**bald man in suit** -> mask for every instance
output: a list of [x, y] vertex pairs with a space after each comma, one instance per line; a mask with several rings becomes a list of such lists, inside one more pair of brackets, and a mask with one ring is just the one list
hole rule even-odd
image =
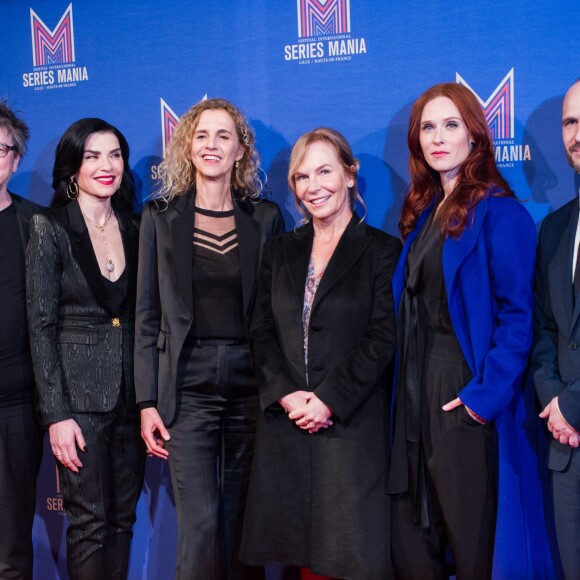
[[[543, 410], [540, 416], [546, 420], [547, 426], [553, 437], [549, 455], [557, 539], [565, 576], [568, 580], [580, 578], [580, 453], [578, 449], [580, 436], [580, 256], [578, 250], [580, 242], [580, 211], [578, 179], [574, 199], [544, 219], [539, 236], [535, 294], [535, 338], [532, 356], [532, 367], [535, 386]], [[565, 153], [570, 164], [576, 173], [580, 173], [580, 78], [568, 90], [563, 101], [562, 130]]]

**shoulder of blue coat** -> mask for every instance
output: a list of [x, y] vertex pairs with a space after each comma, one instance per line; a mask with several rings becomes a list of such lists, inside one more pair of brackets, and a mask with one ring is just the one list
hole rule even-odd
[[502, 222], [513, 220], [512, 224], [514, 228], [523, 227], [521, 228], [531, 227], [535, 230], [535, 225], [533, 219], [525, 206], [525, 204], [512, 197], [506, 197], [490, 195], [484, 201], [487, 205], [487, 209], [493, 218]]

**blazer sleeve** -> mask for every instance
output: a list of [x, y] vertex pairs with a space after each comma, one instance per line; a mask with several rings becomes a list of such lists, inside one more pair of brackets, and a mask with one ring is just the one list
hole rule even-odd
[[54, 224], [45, 215], [37, 214], [30, 221], [30, 235], [27, 251], [26, 276], [28, 317], [33, 365], [37, 390], [38, 407], [41, 414], [43, 424], [47, 425], [67, 419], [72, 417], [70, 402], [64, 389], [63, 375], [58, 348], [58, 339], [57, 335], [59, 314], [60, 281], [62, 269], [61, 257]]
[[[401, 249], [400, 240], [391, 237], [382, 247], [376, 259], [377, 263], [372, 281], [373, 289], [373, 302], [368, 324], [364, 338], [348, 354], [339, 364], [332, 367], [314, 391], [319, 398], [332, 409], [334, 414], [342, 421], [346, 423], [350, 421], [358, 409], [377, 387], [377, 382], [391, 361], [395, 347], [395, 318], [392, 285], [393, 275]], [[379, 385], [379, 388], [386, 388], [391, 385]], [[350, 332], [346, 327], [343, 332]], [[366, 280], [361, 282], [367, 284]]]
[[303, 389], [305, 385], [296, 385], [290, 377], [290, 371], [281, 348], [272, 308], [272, 293], [274, 258], [274, 245], [276, 237], [266, 242], [262, 259], [258, 284], [257, 297], [249, 333], [256, 374], [258, 382], [261, 406], [264, 411], [281, 398], [297, 390]]
[[[535, 387], [542, 409], [557, 395], [560, 410], [566, 421], [572, 425], [575, 429], [580, 430], [580, 375], [579, 371], [577, 380], [568, 383], [562, 380], [559, 370], [558, 349], [558, 328], [554, 317], [548, 284], [548, 265], [544, 257], [545, 239], [549, 234], [545, 231], [550, 227], [548, 218], [542, 225], [540, 230], [534, 291], [534, 343], [532, 353], [532, 373]], [[565, 272], [562, 277], [565, 284]]]
[[136, 403], [158, 401], [158, 342], [160, 338], [160, 306], [158, 276], [157, 249], [157, 234], [153, 214], [154, 206], [150, 203], [145, 206], [142, 216], [139, 239], [139, 249], [136, 306], [135, 347], [134, 357], [135, 367], [134, 371], [135, 377]]
[[487, 217], [483, 233], [485, 237], [480, 243], [485, 243], [487, 250], [487, 271], [466, 269], [465, 275], [474, 277], [477, 284], [487, 275], [493, 300], [491, 313], [472, 311], [473, 319], [467, 322], [473, 326], [472, 333], [477, 333], [477, 316], [493, 317], [490, 340], [483, 342], [487, 350], [482, 358], [482, 372], [474, 377], [459, 394], [461, 401], [486, 420], [493, 420], [506, 412], [515, 394], [521, 387], [521, 380], [528, 364], [533, 334], [533, 286], [535, 266], [536, 240], [535, 226], [528, 212], [517, 201], [508, 200], [511, 206], [497, 203]]

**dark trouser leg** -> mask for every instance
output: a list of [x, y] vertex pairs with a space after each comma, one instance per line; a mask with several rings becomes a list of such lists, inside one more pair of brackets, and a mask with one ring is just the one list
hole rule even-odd
[[565, 471], [559, 472], [551, 471], [556, 530], [560, 555], [565, 576], [567, 580], [576, 580], [580, 574], [580, 453], [577, 448], [573, 453], [569, 464]]
[[71, 580], [125, 580], [128, 563], [129, 545], [132, 534], [131, 528], [135, 518], [134, 512], [141, 488], [144, 460], [142, 444], [136, 439], [136, 414], [127, 412], [120, 405], [114, 412], [78, 414], [74, 416], [82, 431], [87, 444], [87, 452], [78, 451], [83, 466], [77, 475], [58, 463], [69, 527], [67, 531], [67, 564]]
[[258, 403], [248, 349], [244, 346], [203, 346], [192, 348], [186, 352], [187, 360], [183, 365], [177, 418], [169, 430], [171, 439], [167, 447], [178, 518], [178, 551], [176, 580], [215, 580], [225, 578], [231, 580], [244, 577], [246, 570], [237, 560], [240, 522], [251, 462]]
[[5, 409], [0, 418], [0, 503], [2, 507], [2, 524], [0, 528], [0, 578], [8, 580], [16, 579], [28, 580], [32, 578], [33, 564], [32, 529], [36, 499], [36, 482], [42, 454], [42, 431], [36, 420], [32, 406], [23, 408]]
[[[430, 528], [422, 528], [415, 523], [413, 503], [408, 492], [393, 496], [392, 505], [392, 558], [397, 580], [441, 580], [448, 577], [444, 570], [445, 552], [445, 546], [443, 530], [441, 522], [431, 513]], [[431, 512], [435, 511], [431, 504]]]
[[463, 406], [449, 412], [442, 411], [441, 406], [456, 398], [459, 390], [470, 378], [469, 370], [455, 361], [439, 360], [432, 355], [425, 370], [427, 386], [422, 398], [421, 429], [423, 459], [426, 470], [426, 489], [429, 506], [429, 528], [423, 530], [415, 522], [413, 506], [408, 493], [393, 497], [393, 559], [398, 579], [438, 579], [447, 577], [445, 557], [447, 548], [451, 551], [457, 580], [475, 580], [491, 578], [491, 571], [497, 506], [496, 493], [496, 467], [497, 447], [494, 425], [482, 426], [469, 417]]
[[145, 459], [145, 448], [140, 435], [140, 427], [139, 418], [135, 411], [120, 408], [117, 413], [112, 434], [111, 465], [111, 489], [108, 513], [108, 530], [104, 557], [107, 568], [107, 576], [105, 580], [114, 579], [124, 580], [127, 576], [131, 540], [133, 535], [132, 528], [136, 518], [135, 511], [143, 483]]
[[224, 519], [222, 529], [222, 543], [225, 553], [229, 580], [263, 577], [263, 567], [248, 567], [239, 562], [238, 553], [241, 534], [242, 520], [254, 450], [255, 436], [257, 418], [260, 411], [256, 385], [249, 349], [245, 346], [227, 347], [228, 380], [224, 392], [227, 401], [223, 427], [223, 444], [221, 478], [221, 485]]
[[[451, 551], [458, 580], [474, 580], [491, 578], [496, 514], [497, 510], [496, 487], [497, 438], [493, 424], [481, 425], [471, 418], [463, 406], [447, 412], [441, 410], [441, 406], [455, 398], [459, 388], [468, 381], [471, 375], [465, 365], [454, 370], [458, 378], [456, 385], [449, 384], [452, 369], [443, 367], [449, 363], [441, 361], [439, 365], [433, 364], [428, 370], [432, 375], [432, 391], [425, 394], [426, 404], [423, 445], [429, 481], [429, 493], [440, 510], [445, 539]], [[441, 377], [436, 375], [441, 368]]]

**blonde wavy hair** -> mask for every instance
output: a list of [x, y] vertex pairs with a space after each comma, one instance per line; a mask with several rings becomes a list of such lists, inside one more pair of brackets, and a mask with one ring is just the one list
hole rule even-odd
[[297, 226], [307, 223], [310, 219], [309, 214], [302, 205], [296, 193], [295, 179], [299, 167], [303, 161], [309, 146], [316, 142], [328, 143], [334, 150], [345, 172], [354, 177], [354, 185], [348, 189], [350, 209], [354, 211], [357, 201], [363, 206], [365, 213], [361, 221], [366, 215], [366, 205], [358, 191], [357, 180], [360, 163], [354, 156], [351, 148], [345, 137], [339, 132], [331, 128], [321, 127], [304, 134], [296, 141], [291, 153], [288, 174], [288, 185], [294, 196], [295, 206], [302, 217]]
[[260, 166], [258, 154], [255, 147], [255, 138], [253, 132], [244, 116], [236, 107], [226, 100], [217, 98], [213, 98], [199, 102], [183, 115], [174, 131], [167, 148], [165, 157], [159, 167], [162, 184], [156, 196], [168, 202], [176, 196], [183, 195], [195, 188], [196, 176], [196, 170], [191, 159], [191, 145], [194, 133], [202, 113], [208, 110], [223, 110], [228, 113], [234, 122], [238, 139], [243, 151], [243, 156], [232, 170], [231, 187], [232, 191], [238, 200], [245, 200], [258, 197], [262, 190], [263, 184], [259, 177]]

